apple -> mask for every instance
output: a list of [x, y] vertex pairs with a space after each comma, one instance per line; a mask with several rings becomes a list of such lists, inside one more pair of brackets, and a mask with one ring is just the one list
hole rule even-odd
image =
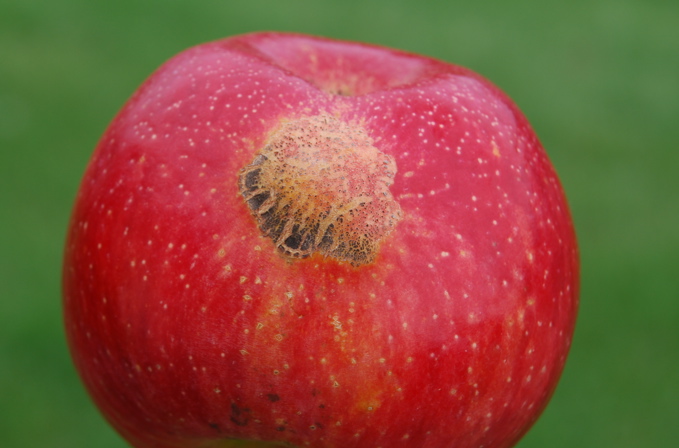
[[571, 344], [578, 305], [579, 263], [574, 228], [561, 184], [544, 150], [525, 117], [504, 93], [476, 73], [441, 61], [381, 47], [286, 33], [253, 33], [198, 46], [177, 55], [152, 75], [130, 99], [99, 141], [78, 192], [66, 241], [63, 274], [65, 330], [74, 363], [91, 397], [112, 426], [134, 447], [511, 447], [539, 417], [555, 389]]

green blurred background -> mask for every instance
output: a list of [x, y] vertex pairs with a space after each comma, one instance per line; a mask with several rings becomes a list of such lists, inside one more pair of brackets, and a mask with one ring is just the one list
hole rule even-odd
[[126, 446], [92, 407], [71, 364], [63, 336], [60, 311], [60, 257], [72, 201], [90, 154], [109, 121], [135, 89], [160, 64], [186, 47], [235, 34], [258, 30], [289, 30], [382, 44], [421, 53], [467, 66], [491, 79], [513, 97], [532, 122], [558, 170], [568, 194], [580, 240], [582, 261], [581, 311], [571, 355], [559, 387], [547, 411], [518, 447], [674, 447], [679, 439], [679, 155], [679, 2], [643, 0], [497, 1], [482, 2], [373, 0], [312, 1], [174, 1], [2, 0], [0, 10], [0, 447], [120, 448]]

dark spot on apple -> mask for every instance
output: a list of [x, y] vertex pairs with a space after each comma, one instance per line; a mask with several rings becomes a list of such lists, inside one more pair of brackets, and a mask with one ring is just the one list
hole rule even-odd
[[214, 422], [209, 422], [208, 425], [219, 432], [221, 432], [219, 424]]
[[330, 224], [326, 230], [326, 231], [321, 240], [320, 245], [321, 247], [325, 247], [330, 248], [333, 244], [333, 240], [332, 233], [333, 235], [334, 225]]
[[259, 209], [270, 197], [270, 196], [269, 192], [262, 192], [264, 193], [257, 194], [252, 196], [248, 201], [248, 206], [252, 209]]
[[280, 396], [277, 394], [267, 394], [267, 396], [268, 400], [272, 402], [276, 402], [280, 400]]
[[232, 415], [234, 415], [239, 416], [242, 412], [241, 410], [236, 403], [232, 403], [231, 406], [232, 411]]
[[230, 420], [234, 423], [239, 426], [247, 426], [248, 422], [248, 420], [239, 420], [233, 417], [231, 417]]
[[231, 403], [231, 415], [230, 420], [234, 423], [239, 426], [247, 426], [250, 416], [249, 417], [250, 409], [245, 408], [241, 408], [235, 403]]
[[[261, 172], [261, 169], [255, 169], [251, 171], [245, 176], [244, 183], [246, 185], [244, 186], [250, 190], [256, 188], [257, 184], [258, 184]], [[252, 164], [256, 166], [254, 162]]]
[[299, 231], [299, 225], [295, 225], [293, 228], [292, 235], [287, 238], [284, 242], [284, 245], [293, 250], [299, 249], [302, 244], [302, 240], [303, 236]]
[[283, 430], [284, 432], [286, 428], [284, 426], [280, 426], [276, 428], [276, 430], [282, 432]]
[[338, 86], [335, 88], [328, 88], [329, 92], [339, 96], [352, 96], [353, 92], [349, 86]]

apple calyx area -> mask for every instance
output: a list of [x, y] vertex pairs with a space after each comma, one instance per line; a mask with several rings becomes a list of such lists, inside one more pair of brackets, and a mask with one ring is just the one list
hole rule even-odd
[[238, 178], [239, 190], [262, 234], [270, 238], [279, 252], [289, 259], [306, 258], [315, 253], [357, 266], [371, 263], [376, 258], [380, 244], [393, 230], [402, 216], [401, 208], [390, 192], [397, 169], [394, 159], [373, 146], [373, 141], [360, 126], [346, 123], [332, 116], [324, 114], [285, 121], [272, 135], [250, 164], [240, 170]]

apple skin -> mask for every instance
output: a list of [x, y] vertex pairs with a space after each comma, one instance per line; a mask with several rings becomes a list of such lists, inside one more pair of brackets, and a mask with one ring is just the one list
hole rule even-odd
[[[571, 344], [578, 306], [579, 262], [574, 230], [562, 187], [533, 129], [512, 101], [491, 83], [467, 69], [425, 57], [374, 46], [285, 33], [253, 33], [193, 47], [168, 61], [133, 95], [100, 140], [78, 192], [66, 242], [63, 275], [65, 329], [74, 363], [95, 403], [114, 428], [134, 447], [233, 447], [237, 446], [358, 447], [512, 447], [538, 418], [556, 387]], [[260, 228], [239, 187], [239, 176], [283, 125], [306, 117], [345, 124], [360, 134], [397, 167], [387, 191], [401, 210], [396, 223], [378, 243], [373, 258], [361, 264], [320, 253], [297, 259], [285, 255]]]

